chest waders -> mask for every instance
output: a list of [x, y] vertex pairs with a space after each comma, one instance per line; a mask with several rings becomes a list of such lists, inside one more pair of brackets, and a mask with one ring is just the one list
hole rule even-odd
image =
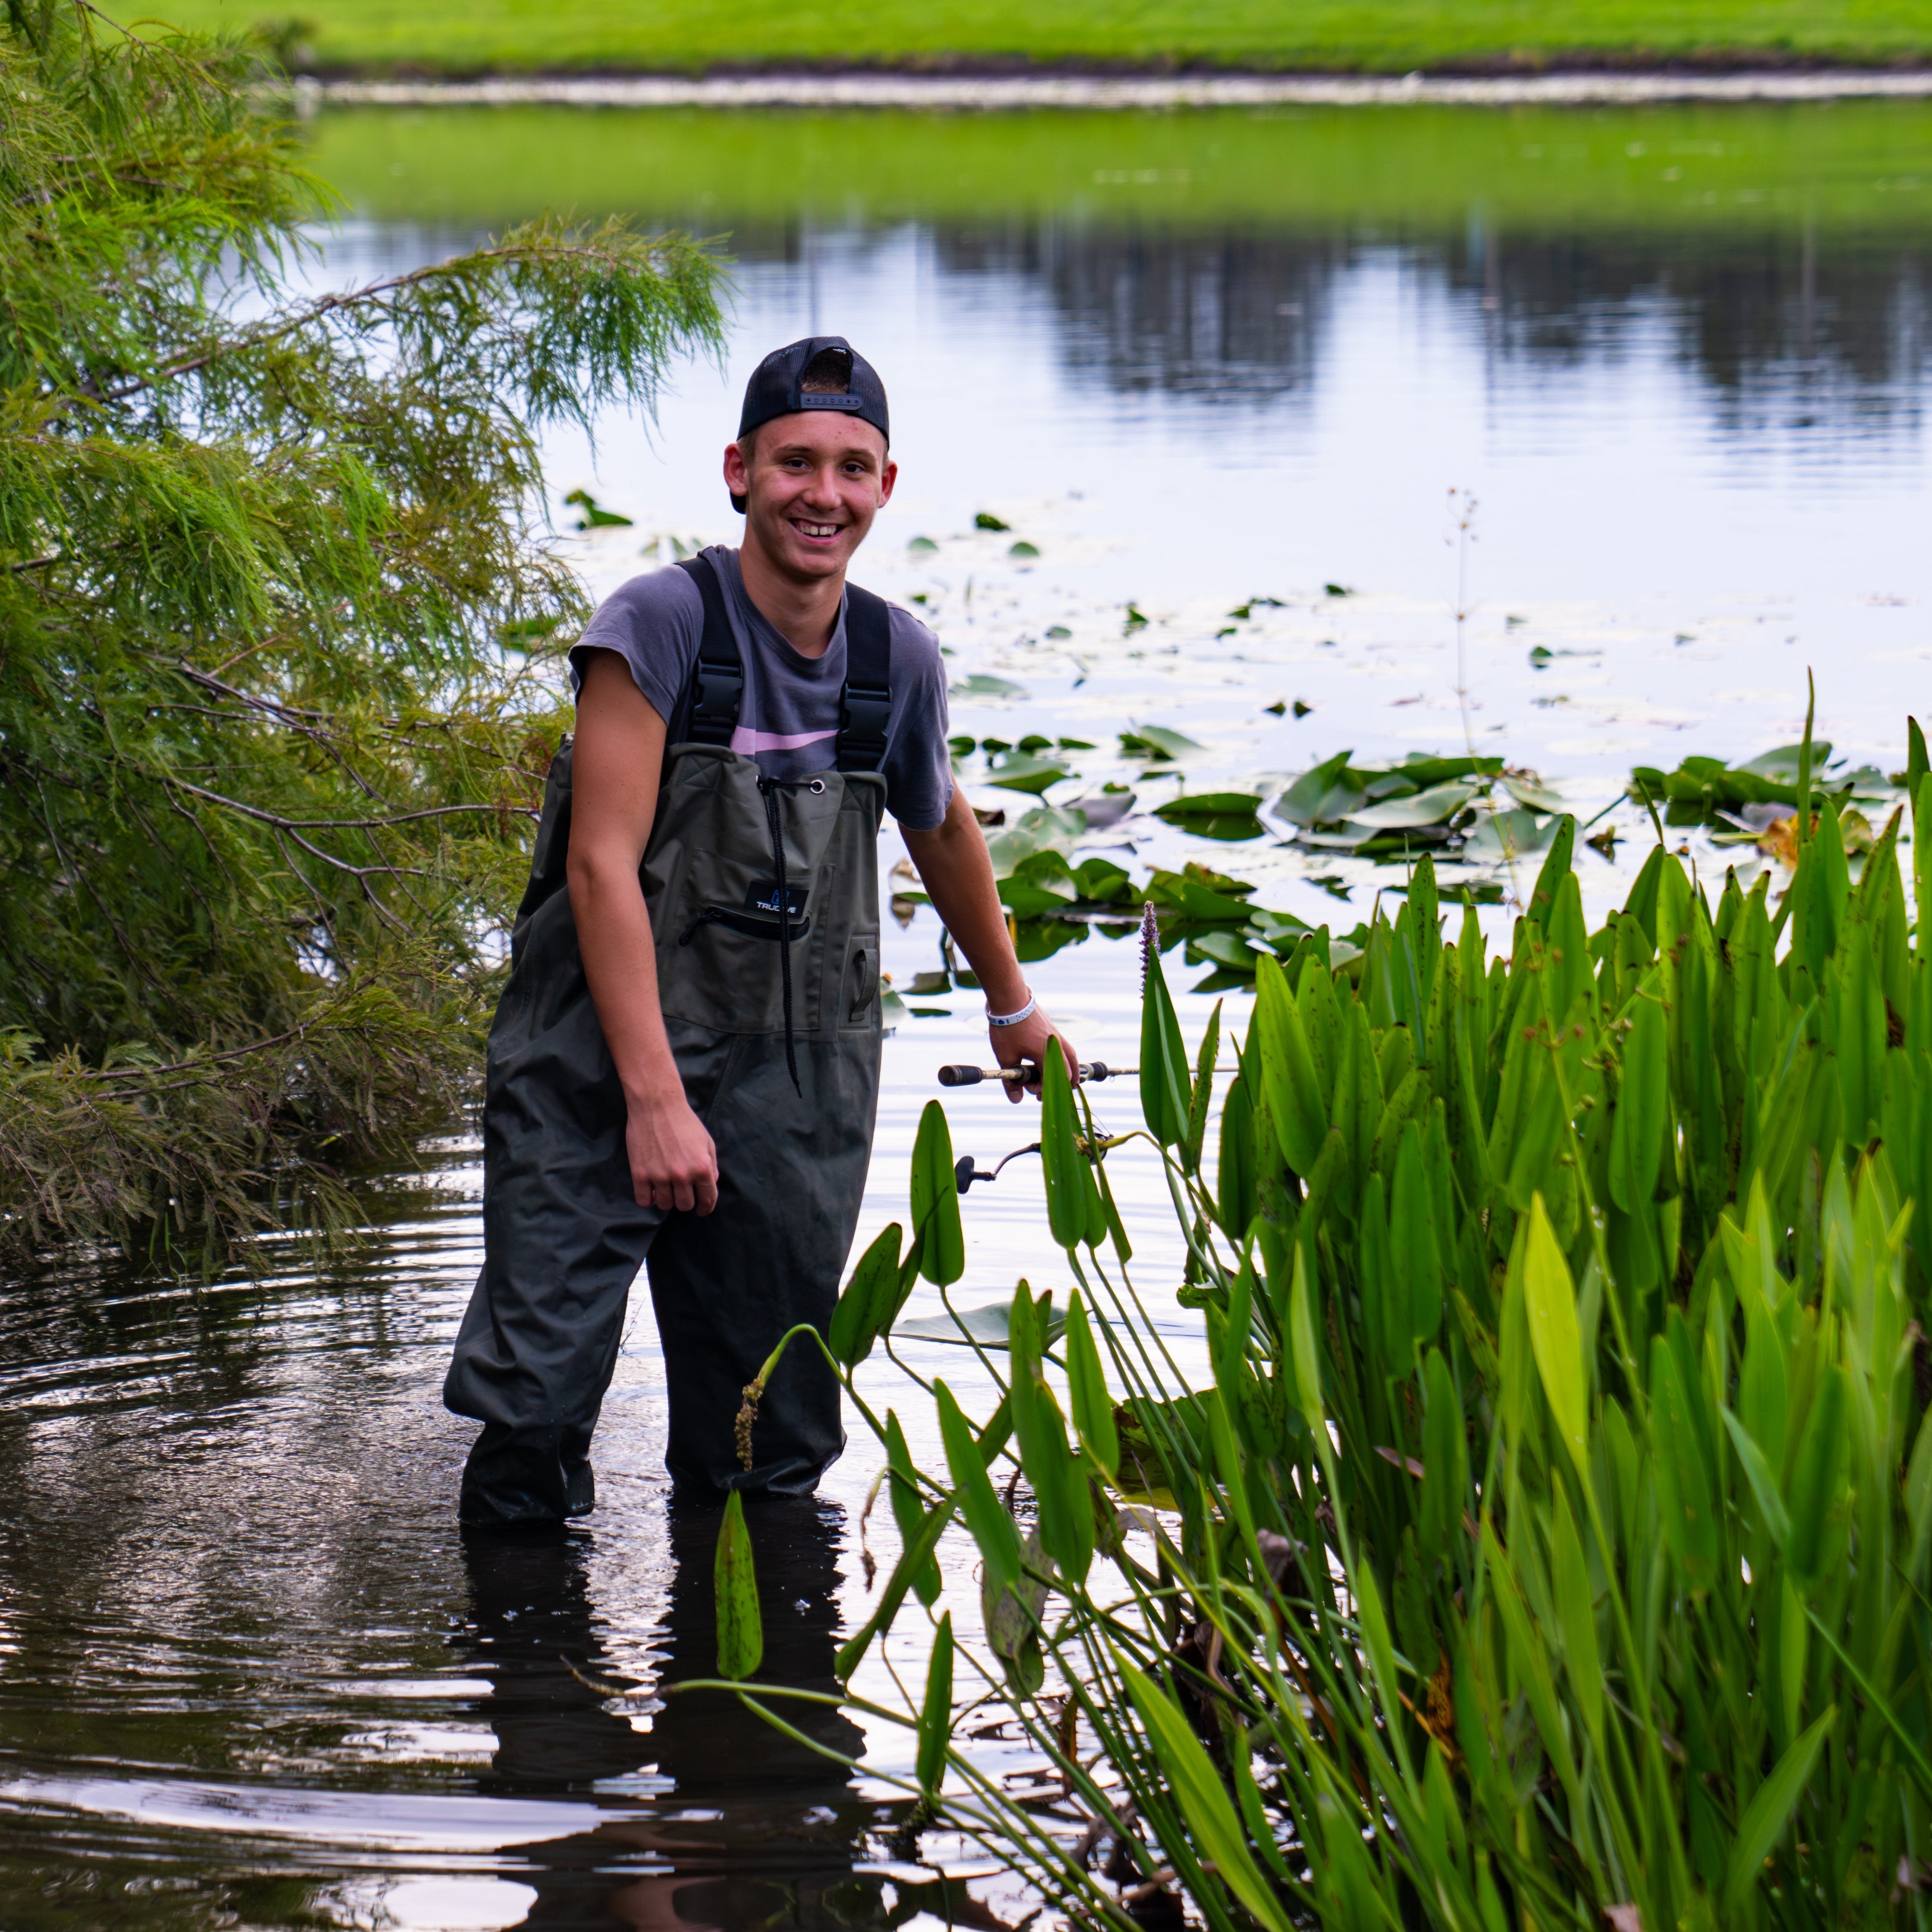
[[889, 615], [883, 600], [848, 586], [848, 667], [835, 770], [796, 781], [774, 782], [729, 746], [743, 688], [742, 668], [713, 569], [701, 558], [685, 563], [704, 598], [700, 662], [673, 718], [658, 807], [640, 876], [652, 920], [662, 1017], [688, 1100], [716, 1144], [719, 1199], [708, 1217], [638, 1206], [632, 1189], [624, 1097], [586, 986], [566, 878], [572, 796], [568, 740], [551, 766], [528, 886], [512, 934], [512, 971], [489, 1036], [484, 1117], [484, 1258], [444, 1385], [446, 1406], [484, 1424], [466, 1464], [459, 1513], [466, 1523], [551, 1521], [593, 1508], [591, 1437], [618, 1354], [630, 1285], [645, 1264], [664, 1354], [670, 1412], [667, 1466], [680, 1488], [808, 1492], [844, 1446], [837, 1385], [817, 1350], [789, 1349], [760, 1404], [747, 1473], [733, 1436], [741, 1390], [788, 1327], [828, 1322], [859, 1216], [876, 1113], [881, 1046], [877, 853], [889, 695]]

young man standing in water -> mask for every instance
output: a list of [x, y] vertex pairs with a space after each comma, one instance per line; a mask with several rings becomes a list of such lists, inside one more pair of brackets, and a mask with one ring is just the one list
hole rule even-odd
[[842, 338], [808, 338], [768, 356], [752, 377], [724, 480], [746, 523], [744, 542], [629, 581], [601, 607], [572, 653], [578, 726], [553, 765], [506, 990], [490, 1034], [485, 1116], [484, 1261], [445, 1385], [447, 1406], [484, 1424], [465, 1468], [459, 1514], [466, 1525], [542, 1523], [587, 1514], [595, 1504], [590, 1438], [615, 1364], [630, 1283], [645, 1263], [667, 1365], [670, 1471], [680, 1491], [808, 1493], [844, 1446], [836, 1384], [818, 1350], [792, 1348], [760, 1406], [748, 1471], [734, 1445], [740, 1391], [789, 1326], [827, 1323], [856, 1228], [870, 1152], [880, 1074], [878, 824], [890, 809], [938, 912], [978, 975], [999, 1064], [1037, 1063], [1059, 1037], [1024, 981], [976, 820], [951, 778], [943, 668], [935, 638], [916, 618], [846, 582], [847, 567], [896, 484], [884, 386]]

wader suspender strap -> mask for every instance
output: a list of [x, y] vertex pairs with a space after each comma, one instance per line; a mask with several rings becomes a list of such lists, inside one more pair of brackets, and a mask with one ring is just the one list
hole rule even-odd
[[724, 605], [722, 587], [708, 560], [700, 557], [681, 562], [679, 566], [688, 572], [700, 592], [705, 614], [698, 658], [687, 691], [688, 717], [684, 736], [703, 744], [729, 748], [741, 707], [744, 681], [742, 662]]
[[836, 746], [836, 768], [842, 772], [877, 772], [884, 759], [890, 710], [890, 619], [885, 600], [857, 586], [847, 586], [847, 671], [842, 698], [841, 726]]

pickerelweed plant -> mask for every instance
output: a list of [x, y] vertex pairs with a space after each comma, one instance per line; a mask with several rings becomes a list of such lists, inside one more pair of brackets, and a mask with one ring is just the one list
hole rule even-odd
[[[838, 1660], [844, 1679], [913, 1597], [936, 1600], [938, 1539], [956, 1514], [983, 1560], [985, 1629], [970, 1642], [941, 1623], [923, 1696], [868, 1712], [916, 1728], [922, 1814], [1000, 1850], [1078, 1924], [1130, 1926], [1130, 1905], [1172, 1887], [1213, 1928], [1808, 1928], [1923, 1924], [1932, 1858], [1932, 1720], [1925, 1676], [1932, 1460], [1923, 1312], [1932, 1282], [1913, 1210], [1932, 1180], [1932, 948], [1910, 928], [1894, 814], [1856, 880], [1806, 760], [1816, 814], [1782, 901], [1728, 880], [1715, 904], [1660, 845], [1622, 909], [1588, 931], [1564, 826], [1503, 957], [1490, 958], [1472, 909], [1446, 938], [1426, 860], [1393, 922], [1378, 910], [1360, 956], [1335, 968], [1316, 946], [1261, 964], [1244, 1037], [1211, 1024], [1190, 1058], [1152, 946], [1146, 951], [1141, 1101], [1186, 1242], [1185, 1301], [1205, 1311], [1212, 1385], [1187, 1388], [1136, 1290], [1102, 1141], [1056, 1059], [1046, 1070], [1042, 1142], [1050, 1225], [1078, 1284], [1063, 1312], [1021, 1284], [991, 1416], [970, 1418], [943, 1382], [932, 1386], [946, 1467], [915, 1468], [897, 1416], [874, 1417], [904, 1553]], [[946, 1285], [964, 1268], [943, 1116], [931, 1108], [915, 1155], [911, 1251], [894, 1228], [862, 1259], [822, 1342], [849, 1387], [919, 1271]], [[1016, 1796], [952, 1744], [962, 1664], [1010, 1704], [1065, 1795]], [[1932, 791], [1916, 725], [1910, 758], [1916, 900], [1932, 905]], [[1016, 1461], [1031, 1503], [1010, 1510], [1000, 1461]], [[1216, 1108], [1211, 1078], [1224, 1049], [1237, 1070]], [[741, 1679], [758, 1662], [741, 1642], [720, 1648]]]

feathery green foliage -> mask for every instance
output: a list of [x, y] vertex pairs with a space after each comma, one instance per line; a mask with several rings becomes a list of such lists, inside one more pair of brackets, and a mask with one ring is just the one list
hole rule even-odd
[[536, 434], [615, 399], [647, 408], [673, 356], [719, 342], [718, 264], [688, 241], [538, 220], [464, 256], [340, 294], [304, 296], [291, 275], [328, 194], [301, 169], [289, 128], [262, 110], [260, 63], [244, 47], [111, 30], [90, 8], [10, 0], [0, 41], [0, 1244], [88, 1235], [209, 1256], [265, 1209], [328, 1208], [329, 1168], [446, 1116], [470, 1072], [560, 712], [555, 652], [584, 601], [542, 525]]
[[[1016, 1454], [1039, 1512], [1006, 1612], [1058, 1673], [1017, 1672], [1010, 1631], [979, 1666], [1015, 1707], [1128, 1887], [1173, 1884], [1210, 1927], [1809, 1928], [1916, 1925], [1932, 1870], [1932, 1428], [1923, 1337], [1932, 1280], [1917, 1204], [1932, 1196], [1932, 945], [1910, 929], [1896, 817], [1853, 878], [1828, 795], [1814, 792], [1819, 815], [1781, 905], [1728, 879], [1715, 905], [1660, 846], [1624, 907], [1591, 934], [1567, 860], [1538, 879], [1508, 958], [1490, 958], [1472, 910], [1445, 944], [1426, 861], [1395, 920], [1378, 915], [1358, 959], [1264, 964], [1221, 1123], [1216, 1183], [1185, 1138], [1156, 1135], [1208, 1328], [1213, 1386], [1186, 1388], [1101, 1228], [1077, 1214], [1053, 1223], [1098, 1322], [1069, 1322], [1070, 1436], [1036, 1346], [1012, 1350]], [[1004, 1851], [1084, 1923], [1129, 1925], [1118, 1886], [962, 1756], [944, 1819]], [[1044, 1134], [1050, 1201], [1103, 1169], [1109, 1147]], [[969, 1464], [979, 1495], [966, 1522], [1009, 1574], [1020, 1532]], [[1156, 1043], [1162, 1077], [1196, 1100], [1214, 1063]], [[1916, 854], [1932, 838], [1932, 782], [1914, 753]], [[1102, 1370], [1119, 1394], [1106, 1454], [1094, 1383]], [[938, 1472], [925, 1485], [940, 1518], [956, 1493]], [[948, 1444], [972, 1427], [947, 1398]], [[880, 1618], [841, 1655], [848, 1674]]]

